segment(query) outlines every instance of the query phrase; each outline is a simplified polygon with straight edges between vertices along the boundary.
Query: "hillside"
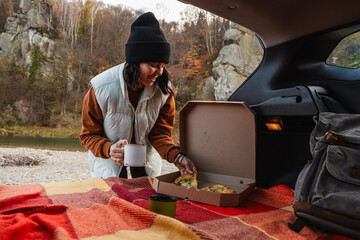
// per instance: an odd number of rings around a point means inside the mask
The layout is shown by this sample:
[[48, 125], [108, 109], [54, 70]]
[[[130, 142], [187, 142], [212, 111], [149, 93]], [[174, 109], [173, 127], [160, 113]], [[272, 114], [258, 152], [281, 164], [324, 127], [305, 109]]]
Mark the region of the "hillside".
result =
[[[80, 127], [82, 100], [88, 89], [89, 80], [99, 73], [124, 61], [124, 48], [129, 32], [130, 25], [141, 12], [121, 6], [110, 6], [94, 0], [78, 1], [54, 0], [23, 0], [1, 2], [0, 23], [5, 23], [0, 30], [0, 56], [2, 63], [0, 71], [3, 76], [0, 80], [0, 127], [18, 126], [63, 127]], [[237, 25], [232, 25], [226, 20], [194, 7], [188, 7], [183, 14], [182, 22], [169, 22], [161, 21], [161, 25], [172, 48], [171, 58], [168, 67], [172, 76], [172, 85], [176, 94], [177, 111], [188, 101], [193, 99], [206, 100], [224, 100], [247, 78], [260, 62], [262, 57], [262, 50], [254, 33]]]

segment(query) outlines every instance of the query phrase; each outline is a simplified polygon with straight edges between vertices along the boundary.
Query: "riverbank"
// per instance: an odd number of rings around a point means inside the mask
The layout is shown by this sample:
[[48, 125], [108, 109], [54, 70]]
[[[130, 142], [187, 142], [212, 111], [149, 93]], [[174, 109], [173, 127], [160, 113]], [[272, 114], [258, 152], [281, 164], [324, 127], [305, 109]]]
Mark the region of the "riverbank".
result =
[[[9, 156], [9, 155], [21, 157], [29, 157], [32, 159], [36, 159], [41, 160], [39, 165], [25, 166], [0, 166], [0, 185], [14, 185], [27, 184], [60, 182], [83, 181], [91, 179], [88, 167], [87, 152], [77, 151], [61, 151], [53, 150], [18, 147], [0, 147], [0, 165], [2, 165], [3, 156]], [[164, 160], [163, 165], [162, 174], [177, 171], [177, 168], [173, 165]]]
[[48, 128], [50, 127], [28, 126], [9, 126], [1, 128], [0, 129], [0, 136], [18, 136], [31, 137], [58, 138], [68, 138], [77, 139], [79, 138], [79, 134], [81, 130], [81, 126], [79, 127], [72, 126], [68, 127]]

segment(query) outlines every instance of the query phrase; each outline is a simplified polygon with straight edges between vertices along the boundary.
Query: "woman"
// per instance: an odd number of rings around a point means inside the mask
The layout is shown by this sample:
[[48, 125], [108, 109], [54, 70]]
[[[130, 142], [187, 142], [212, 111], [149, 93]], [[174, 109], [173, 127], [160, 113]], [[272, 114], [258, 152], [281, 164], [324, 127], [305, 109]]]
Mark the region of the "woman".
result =
[[117, 176], [124, 178], [128, 177], [126, 168], [124, 166], [124, 151], [122, 147], [128, 143], [146, 144], [147, 156], [145, 167], [129, 167], [132, 178], [144, 176], [157, 177], [161, 172], [162, 158], [176, 165], [182, 174], [196, 172], [195, 164], [181, 152], [179, 146], [173, 143], [171, 132], [174, 124], [175, 110], [174, 94], [170, 86], [170, 75], [165, 66], [169, 62], [170, 52], [170, 46], [153, 13], [149, 12], [138, 17], [131, 26], [131, 32], [125, 47], [125, 63], [118, 65], [94, 77], [90, 82], [90, 88], [84, 99], [82, 114], [82, 130], [80, 136], [81, 144], [89, 150], [89, 164], [91, 176], [105, 178]]

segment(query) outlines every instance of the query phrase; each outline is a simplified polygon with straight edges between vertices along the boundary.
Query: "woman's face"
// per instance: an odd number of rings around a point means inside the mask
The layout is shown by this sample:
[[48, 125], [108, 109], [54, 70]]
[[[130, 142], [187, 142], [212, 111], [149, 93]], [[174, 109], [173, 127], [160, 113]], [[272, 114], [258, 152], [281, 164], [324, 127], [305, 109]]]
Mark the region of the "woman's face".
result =
[[[139, 66], [141, 71], [140, 82], [145, 86], [152, 86], [156, 80], [156, 78], [162, 75], [165, 64], [163, 63], [151, 62], [147, 62], [145, 63], [140, 63]], [[143, 86], [138, 86], [141, 87]]]

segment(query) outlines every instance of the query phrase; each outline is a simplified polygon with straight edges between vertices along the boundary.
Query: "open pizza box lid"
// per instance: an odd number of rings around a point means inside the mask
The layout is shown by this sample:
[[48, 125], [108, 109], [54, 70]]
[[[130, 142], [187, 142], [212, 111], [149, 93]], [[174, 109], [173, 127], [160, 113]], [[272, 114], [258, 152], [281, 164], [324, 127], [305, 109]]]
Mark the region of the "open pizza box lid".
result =
[[202, 190], [197, 190], [193, 188], [188, 189], [182, 186], [178, 186], [173, 183], [176, 178], [180, 176], [180, 172], [171, 173], [156, 177], [153, 184], [154, 189], [159, 193], [217, 206], [239, 206], [242, 201], [252, 192], [255, 186], [256, 123], [254, 114], [243, 102], [215, 101], [190, 101], [180, 110], [180, 145], [181, 149], [196, 165], [198, 172], [198, 189], [216, 184], [221, 184], [230, 187], [237, 192], [233, 194], [225, 193], [218, 193]]

